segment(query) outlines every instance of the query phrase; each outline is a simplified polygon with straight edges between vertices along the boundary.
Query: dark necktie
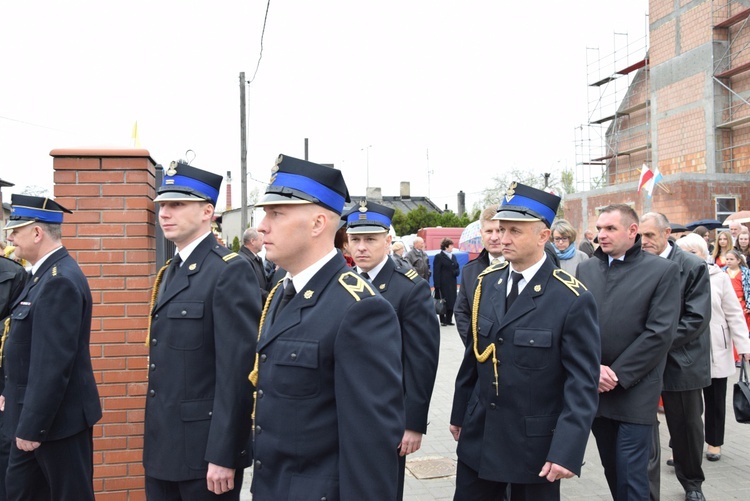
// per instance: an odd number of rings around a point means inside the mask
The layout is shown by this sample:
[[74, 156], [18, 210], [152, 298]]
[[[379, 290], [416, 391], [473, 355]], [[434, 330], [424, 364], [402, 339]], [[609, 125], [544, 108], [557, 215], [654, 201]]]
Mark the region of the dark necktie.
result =
[[169, 284], [179, 269], [182, 260], [179, 254], [176, 254], [172, 260], [166, 272], [166, 276], [164, 280], [164, 289], [165, 291]]
[[284, 307], [294, 296], [296, 293], [293, 282], [289, 280], [284, 289], [284, 293], [281, 300], [276, 313], [278, 314]]
[[364, 278], [369, 281], [371, 281], [369, 274], [366, 272], [362, 272], [361, 275]]
[[511, 306], [518, 296], [519, 292], [519, 283], [522, 278], [523, 280], [523, 274], [512, 271], [511, 274], [512, 283], [511, 285], [511, 289], [506, 299], [506, 311], [510, 309]]

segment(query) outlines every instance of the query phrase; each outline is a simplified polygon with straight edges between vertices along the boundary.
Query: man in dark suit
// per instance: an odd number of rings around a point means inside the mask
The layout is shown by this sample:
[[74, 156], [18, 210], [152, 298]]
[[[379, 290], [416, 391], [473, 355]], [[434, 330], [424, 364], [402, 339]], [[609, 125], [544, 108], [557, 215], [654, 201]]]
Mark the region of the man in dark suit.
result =
[[457, 296], [454, 312], [456, 327], [463, 343], [467, 347], [470, 339], [471, 314], [475, 281], [480, 272], [492, 264], [500, 264], [505, 260], [502, 254], [501, 240], [498, 221], [491, 219], [496, 215], [499, 205], [495, 204], [484, 209], [480, 216], [480, 231], [483, 247], [478, 257], [466, 264], [461, 271], [461, 281]]
[[[711, 385], [711, 344], [709, 327], [711, 316], [711, 294], [708, 268], [704, 260], [681, 249], [670, 241], [671, 228], [668, 219], [661, 213], [651, 212], [642, 215], [639, 229], [644, 251], [670, 260], [679, 266], [681, 297], [680, 315], [675, 337], [668, 355], [663, 378], [662, 398], [665, 416], [670, 433], [676, 476], [686, 492], [686, 499], [693, 501], [705, 501], [702, 491], [702, 484], [705, 479], [702, 467], [704, 437], [703, 412], [703, 388]], [[649, 476], [651, 480], [651, 499], [660, 499], [659, 482], [654, 480], [660, 478], [660, 441], [657, 422], [653, 434], [652, 459], [649, 464]]]
[[71, 211], [46, 198], [13, 194], [11, 218], [5, 228], [17, 256], [31, 263], [33, 276], [13, 304], [9, 331], [4, 343], [3, 364], [6, 379], [3, 398], [5, 429], [7, 435], [13, 437], [6, 479], [7, 497], [13, 500], [93, 500], [93, 425], [103, 416], [92, 368], [89, 347], [92, 310], [92, 298], [87, 280], [78, 265], [61, 244], [63, 213]]
[[540, 190], [513, 182], [495, 217], [498, 222], [505, 263], [491, 266], [479, 274], [476, 282], [470, 344], [458, 373], [451, 417], [451, 431], [458, 442], [458, 462], [454, 500], [500, 500], [510, 484], [512, 500], [559, 500], [561, 479], [579, 475], [592, 421], [596, 410], [599, 355], [599, 337], [595, 299], [580, 282], [562, 270], [556, 269], [544, 250], [560, 198]]
[[254, 426], [254, 466], [252, 490], [254, 501], [309, 499], [394, 500], [397, 495], [398, 459], [396, 452], [405, 431], [401, 354], [402, 339], [395, 310], [366, 280], [348, 267], [342, 254], [333, 245], [348, 191], [339, 170], [280, 154], [273, 169], [271, 181], [258, 205], [263, 207], [266, 215], [257, 228], [263, 233], [267, 256], [288, 272], [284, 281], [275, 287], [265, 305], [254, 370], [250, 375], [257, 393]]
[[252, 389], [247, 377], [251, 370], [261, 306], [258, 282], [249, 262], [218, 243], [211, 231], [211, 221], [223, 177], [182, 163], [173, 162], [168, 170], [155, 200], [159, 207], [158, 219], [166, 238], [176, 244], [177, 254], [159, 273], [155, 282], [149, 334], [149, 381], [146, 399], [143, 461], [146, 478], [146, 493], [149, 500], [239, 500], [244, 470], [251, 461], [250, 440], [252, 403]]
[[[21, 264], [4, 256], [0, 256], [0, 329], [6, 337], [10, 324], [9, 317], [12, 305], [22, 292], [29, 276]], [[3, 414], [0, 410], [0, 501], [6, 501], [5, 477], [11, 445], [10, 437], [4, 432], [3, 421]], [[4, 373], [2, 367], [1, 351], [2, 343], [0, 341], [0, 395], [3, 391], [5, 386]]]
[[406, 455], [420, 450], [422, 438], [427, 429], [429, 405], [435, 381], [439, 355], [440, 329], [434, 310], [429, 284], [411, 267], [399, 268], [389, 256], [391, 237], [389, 233], [394, 210], [376, 203], [363, 201], [359, 206], [355, 206], [346, 216], [349, 248], [358, 272], [372, 284], [394, 308], [398, 316], [402, 340], [403, 385], [406, 409], [406, 428], [398, 448], [400, 462], [398, 499], [402, 499]]
[[263, 304], [270, 290], [269, 288], [263, 260], [259, 255], [263, 245], [263, 235], [254, 228], [248, 228], [243, 232], [242, 245], [239, 250], [239, 254], [247, 259], [252, 266], [261, 289], [261, 298]]
[[672, 262], [642, 251], [638, 216], [632, 208], [624, 203], [603, 208], [597, 221], [599, 247], [593, 257], [577, 265], [577, 277], [593, 294], [599, 307], [599, 320], [601, 336], [601, 366], [599, 384], [599, 405], [592, 429], [613, 499], [649, 499], [649, 486], [647, 468], [667, 352], [672, 344], [680, 312], [679, 268]]

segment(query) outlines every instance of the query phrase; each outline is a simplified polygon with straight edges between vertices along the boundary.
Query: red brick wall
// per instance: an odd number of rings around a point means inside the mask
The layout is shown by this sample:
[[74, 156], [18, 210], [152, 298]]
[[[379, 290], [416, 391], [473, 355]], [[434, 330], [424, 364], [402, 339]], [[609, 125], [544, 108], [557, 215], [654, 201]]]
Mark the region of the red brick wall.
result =
[[155, 165], [147, 150], [52, 150], [56, 199], [74, 212], [66, 216], [63, 228], [63, 243], [80, 265], [88, 279], [93, 295], [93, 313], [91, 335], [91, 356], [103, 408], [103, 418], [94, 428], [94, 487], [99, 501], [145, 499], [143, 470], [141, 460], [143, 437], [144, 399], [147, 382], [147, 349], [144, 343], [148, 322], [148, 308], [155, 269], [155, 216], [153, 199], [155, 195]]

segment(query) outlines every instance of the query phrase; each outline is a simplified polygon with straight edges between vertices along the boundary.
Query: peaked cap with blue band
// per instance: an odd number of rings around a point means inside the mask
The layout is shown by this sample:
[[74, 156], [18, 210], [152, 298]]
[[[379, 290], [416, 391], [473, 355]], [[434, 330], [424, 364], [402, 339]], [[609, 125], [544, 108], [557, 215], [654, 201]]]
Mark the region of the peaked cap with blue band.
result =
[[278, 156], [272, 171], [272, 176], [264, 195], [255, 205], [259, 206], [289, 204], [306, 204], [310, 203], [322, 206], [341, 215], [343, 211], [345, 203], [350, 201], [349, 193], [341, 172], [337, 169], [288, 156], [283, 154]]
[[11, 211], [10, 218], [3, 230], [9, 230], [31, 224], [35, 222], [39, 222], [51, 224], [61, 224], [63, 221], [63, 213], [73, 213], [55, 201], [45, 197], [30, 196], [26, 195], [12, 194], [11, 199]]
[[496, 214], [492, 219], [497, 220], [524, 221], [543, 221], [549, 229], [554, 220], [561, 198], [550, 193], [515, 182], [513, 182], [508, 189]]
[[157, 191], [155, 202], [174, 201], [206, 201], [216, 205], [223, 176], [212, 173], [186, 164], [181, 162], [173, 161], [165, 172], [162, 184]]
[[346, 220], [348, 234], [385, 233], [389, 231], [391, 226], [391, 220], [396, 210], [373, 202], [363, 200], [351, 209], [342, 217]]

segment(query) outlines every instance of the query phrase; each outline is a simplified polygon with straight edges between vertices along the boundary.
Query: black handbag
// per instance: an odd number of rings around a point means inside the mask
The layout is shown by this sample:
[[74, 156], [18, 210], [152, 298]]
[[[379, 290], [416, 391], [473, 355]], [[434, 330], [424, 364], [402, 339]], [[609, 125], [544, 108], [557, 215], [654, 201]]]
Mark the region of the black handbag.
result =
[[739, 379], [734, 385], [733, 392], [733, 407], [736, 420], [741, 423], [750, 423], [750, 381], [748, 380], [747, 363], [743, 356], [740, 372]]
[[433, 296], [433, 298], [435, 309], [435, 314], [440, 315], [444, 314], [445, 310], [445, 303], [446, 303], [445, 299]]

